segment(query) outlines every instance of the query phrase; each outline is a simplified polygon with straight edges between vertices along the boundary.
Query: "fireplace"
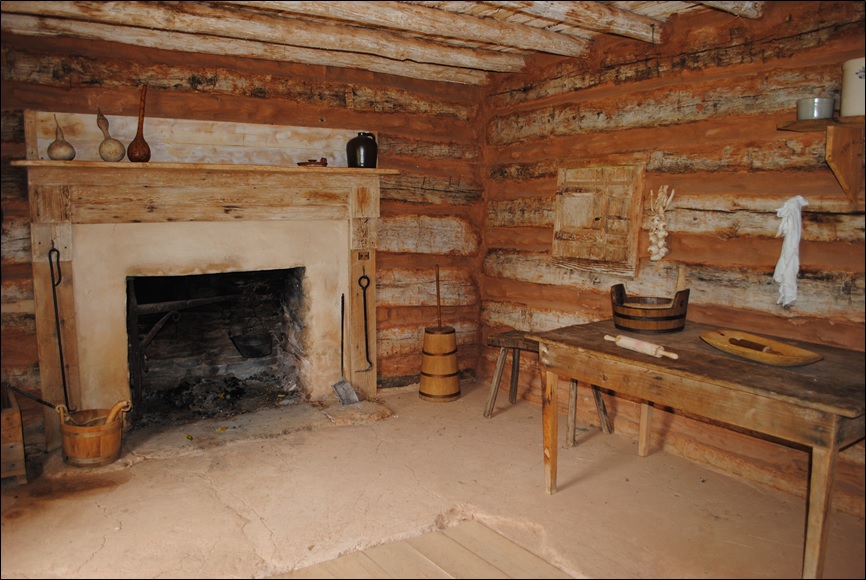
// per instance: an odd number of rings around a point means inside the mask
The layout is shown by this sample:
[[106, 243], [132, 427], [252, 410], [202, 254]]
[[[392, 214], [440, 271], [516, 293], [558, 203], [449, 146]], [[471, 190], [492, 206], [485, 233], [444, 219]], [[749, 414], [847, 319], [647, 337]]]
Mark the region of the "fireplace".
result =
[[130, 378], [133, 407], [128, 415], [134, 427], [184, 423], [195, 419], [233, 416], [262, 409], [288, 405], [307, 400], [307, 390], [301, 371], [306, 356], [303, 283], [305, 268], [178, 276], [140, 276], [127, 278], [127, 326]]
[[[393, 170], [191, 163], [108, 163], [96, 161], [45, 161], [30, 159], [12, 164], [27, 167], [30, 192], [35, 311], [42, 394], [48, 400], [63, 401], [63, 374], [71, 404], [79, 408], [107, 408], [122, 400], [132, 400], [127, 329], [128, 279], [301, 269], [303, 356], [299, 357], [297, 373], [306, 398], [313, 401], [338, 401], [332, 387], [341, 379], [341, 365], [362, 398], [376, 393], [375, 282], [365, 292], [369, 311], [364, 313], [365, 295], [354, 281], [365, 275], [375, 281], [375, 255], [380, 175], [397, 173]], [[65, 374], [61, 370], [51, 293], [57, 296]], [[58, 249], [62, 281], [53, 289], [49, 252]], [[45, 420], [49, 447], [60, 445], [58, 422]], [[375, 365], [371, 372], [353, 374], [368, 367], [367, 354]], [[345, 301], [345, 325], [341, 327], [341, 296]]]
[[304, 268], [303, 293], [308, 298], [303, 313], [307, 351], [301, 363], [300, 374], [310, 400], [323, 400], [331, 395], [330, 386], [339, 380], [340, 359], [340, 288], [348, 288], [348, 228], [344, 222], [335, 221], [263, 222], [110, 224], [73, 226], [74, 248], [71, 256], [76, 316], [81, 405], [102, 408], [131, 397], [128, 363], [127, 314], [127, 278], [178, 277], [231, 272], [251, 272], [290, 268]]

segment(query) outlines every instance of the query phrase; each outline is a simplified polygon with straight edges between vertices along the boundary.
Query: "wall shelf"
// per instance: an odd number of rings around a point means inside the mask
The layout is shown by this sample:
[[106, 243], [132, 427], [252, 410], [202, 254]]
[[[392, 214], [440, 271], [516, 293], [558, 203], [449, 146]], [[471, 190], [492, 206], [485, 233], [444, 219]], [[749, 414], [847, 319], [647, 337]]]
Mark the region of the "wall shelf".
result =
[[830, 126], [837, 126], [858, 128], [862, 129], [864, 126], [864, 116], [852, 116], [829, 119], [817, 119], [789, 121], [778, 125], [776, 129], [781, 130], [804, 132], [819, 132]]
[[776, 127], [780, 130], [806, 132], [826, 132], [826, 146], [825, 157], [829, 166], [850, 202], [855, 205], [863, 194], [864, 172], [864, 152], [863, 148], [864, 136], [864, 115], [831, 119], [801, 120], [782, 123]]

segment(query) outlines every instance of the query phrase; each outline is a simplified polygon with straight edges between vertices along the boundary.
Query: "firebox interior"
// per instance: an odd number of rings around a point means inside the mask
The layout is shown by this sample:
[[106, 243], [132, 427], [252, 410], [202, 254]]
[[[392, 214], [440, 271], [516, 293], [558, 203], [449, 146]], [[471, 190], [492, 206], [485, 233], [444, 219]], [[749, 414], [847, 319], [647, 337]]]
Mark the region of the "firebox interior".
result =
[[130, 390], [134, 399], [130, 420], [134, 426], [180, 423], [203, 418], [224, 417], [305, 400], [307, 391], [299, 368], [304, 357], [303, 282], [305, 267], [284, 269], [176, 276], [145, 276], [127, 277], [127, 329], [129, 348]]

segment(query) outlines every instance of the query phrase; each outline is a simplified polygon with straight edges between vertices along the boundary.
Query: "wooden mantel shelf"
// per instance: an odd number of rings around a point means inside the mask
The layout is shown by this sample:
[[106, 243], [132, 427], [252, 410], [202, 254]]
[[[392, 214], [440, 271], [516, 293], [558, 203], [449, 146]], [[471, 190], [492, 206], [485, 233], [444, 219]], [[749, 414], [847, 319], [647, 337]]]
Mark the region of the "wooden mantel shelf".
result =
[[[153, 162], [141, 163], [92, 161], [16, 160], [11, 165], [27, 168], [29, 175], [31, 220], [34, 224], [67, 221], [72, 224], [235, 221], [242, 220], [285, 220], [348, 219], [353, 225], [353, 238], [371, 236], [369, 218], [378, 217], [380, 176], [400, 173], [392, 169], [263, 165], [239, 163]], [[58, 203], [67, 208], [58, 215]]]
[[305, 166], [288, 166], [241, 164], [182, 163], [168, 162], [151, 162], [143, 163], [121, 162], [27, 160], [13, 160], [11, 166], [50, 168], [77, 169], [115, 169], [119, 171], [158, 169], [164, 170], [236, 172], [248, 171], [280, 173], [322, 173], [336, 175], [391, 175], [398, 174], [400, 170], [392, 169]]

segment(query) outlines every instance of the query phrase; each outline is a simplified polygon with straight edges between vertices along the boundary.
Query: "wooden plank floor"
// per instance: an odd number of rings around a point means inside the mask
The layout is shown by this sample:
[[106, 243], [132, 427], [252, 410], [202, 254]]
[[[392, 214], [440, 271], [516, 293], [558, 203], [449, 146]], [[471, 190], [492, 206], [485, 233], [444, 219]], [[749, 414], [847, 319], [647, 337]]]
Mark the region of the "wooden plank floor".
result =
[[561, 579], [570, 578], [567, 574], [480, 523], [470, 520], [447, 529], [345, 555], [341, 557], [305, 568], [271, 577], [277, 579], [397, 578], [404, 579], [427, 578], [527, 578]]

